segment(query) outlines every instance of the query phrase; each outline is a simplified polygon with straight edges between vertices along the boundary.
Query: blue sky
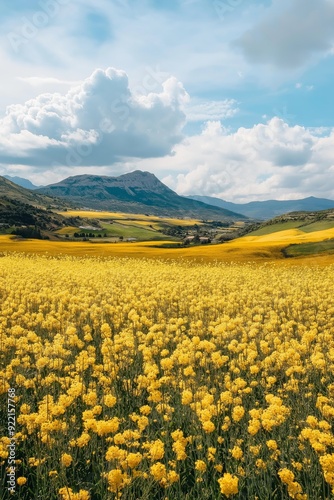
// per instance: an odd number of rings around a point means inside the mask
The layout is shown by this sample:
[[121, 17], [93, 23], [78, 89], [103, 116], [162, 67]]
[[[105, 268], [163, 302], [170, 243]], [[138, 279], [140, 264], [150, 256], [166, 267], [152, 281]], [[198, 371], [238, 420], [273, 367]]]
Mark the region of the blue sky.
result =
[[138, 168], [152, 172], [180, 194], [205, 194], [241, 202], [259, 199], [290, 199], [313, 195], [334, 198], [334, 138], [333, 107], [334, 41], [334, 0], [154, 0], [41, 0], [28, 2], [4, 0], [0, 8], [2, 73], [0, 99], [0, 174], [21, 175], [40, 185], [55, 182], [70, 175], [95, 172], [104, 175], [118, 175]]

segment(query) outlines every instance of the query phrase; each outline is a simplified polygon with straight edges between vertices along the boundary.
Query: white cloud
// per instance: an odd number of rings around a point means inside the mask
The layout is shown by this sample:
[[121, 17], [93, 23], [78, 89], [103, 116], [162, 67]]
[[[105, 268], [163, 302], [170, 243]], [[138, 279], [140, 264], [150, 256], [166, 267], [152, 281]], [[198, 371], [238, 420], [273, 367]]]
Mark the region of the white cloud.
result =
[[245, 202], [255, 200], [295, 198], [314, 195], [334, 198], [334, 179], [330, 172], [334, 167], [334, 162], [332, 153], [334, 145], [334, 131], [330, 130], [323, 131], [321, 136], [317, 130], [309, 130], [301, 126], [290, 126], [280, 118], [276, 117], [265, 123], [258, 124], [250, 128], [240, 128], [233, 133], [225, 129], [220, 122], [209, 122], [200, 135], [193, 136], [175, 147], [175, 153], [172, 157], [162, 158], [156, 161], [146, 160], [136, 163], [136, 167], [153, 171], [170, 187], [182, 195], [197, 194], [217, 196], [230, 201]]
[[334, 5], [333, 0], [295, 0], [287, 1], [277, 0], [270, 9], [267, 16], [248, 30], [238, 39], [237, 44], [242, 50], [247, 59], [252, 63], [261, 63], [288, 69], [293, 69], [306, 63], [317, 54], [323, 55], [330, 52], [333, 47], [334, 39], [333, 25], [334, 21]]
[[18, 163], [46, 168], [56, 163], [70, 167], [90, 165], [110, 165], [125, 157], [158, 157], [170, 153], [173, 146], [182, 139], [182, 129], [186, 119], [183, 109], [188, 97], [181, 83], [172, 77], [163, 83], [161, 92], [138, 96], [131, 93], [126, 72], [110, 68], [105, 71], [98, 69], [80, 85], [72, 88], [64, 95], [58, 93], [41, 95], [22, 104], [8, 106], [6, 115], [0, 122], [1, 139], [0, 144], [0, 162], [7, 164]]
[[80, 85], [81, 82], [77, 81], [65, 80], [60, 79], [51, 77], [17, 77], [18, 80], [22, 82], [26, 83], [34, 87], [36, 87], [48, 85], [63, 85], [67, 86]]
[[[242, 202], [271, 199], [292, 199], [310, 196], [320, 196], [334, 199], [334, 161], [333, 157], [334, 139], [334, 129], [310, 129], [300, 126], [289, 126], [283, 119], [276, 117], [265, 123], [260, 123], [250, 128], [241, 127], [233, 133], [224, 127], [220, 121], [211, 121], [206, 124], [201, 133], [187, 138], [173, 148], [173, 153], [160, 158], [122, 159], [111, 167], [103, 166], [99, 167], [99, 175], [117, 175], [137, 169], [147, 170], [153, 172], [170, 187], [182, 195], [199, 194], [220, 197], [229, 201]], [[6, 169], [6, 173], [30, 178], [36, 184], [46, 184], [58, 181], [68, 176], [96, 172], [96, 168], [83, 165], [68, 167], [38, 169], [21, 165], [18, 157], [16, 164]], [[94, 142], [94, 130], [87, 132], [80, 129], [74, 131], [68, 140], [77, 143], [81, 141]], [[35, 135], [25, 130], [20, 135], [18, 150], [28, 151], [36, 139]], [[40, 149], [51, 139], [41, 136], [37, 136]], [[15, 154], [9, 139], [1, 146]]]
[[211, 101], [197, 100], [191, 101], [186, 107], [186, 113], [188, 121], [197, 121], [218, 120], [222, 120], [233, 117], [238, 113], [237, 102], [233, 99], [224, 99], [226, 100], [215, 101]]

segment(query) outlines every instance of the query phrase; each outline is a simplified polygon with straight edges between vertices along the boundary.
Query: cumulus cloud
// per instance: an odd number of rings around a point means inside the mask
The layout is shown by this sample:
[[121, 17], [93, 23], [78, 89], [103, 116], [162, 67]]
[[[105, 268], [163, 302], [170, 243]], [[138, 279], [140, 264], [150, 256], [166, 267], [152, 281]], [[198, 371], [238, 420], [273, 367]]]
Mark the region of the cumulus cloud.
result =
[[226, 100], [214, 101], [210, 101], [192, 100], [186, 107], [187, 121], [198, 121], [219, 120], [223, 120], [227, 118], [231, 118], [237, 114], [239, 110], [237, 107], [237, 101], [233, 99], [224, 99]]
[[[137, 169], [152, 171], [170, 187], [182, 195], [199, 194], [218, 197], [231, 201], [244, 203], [252, 200], [283, 199], [294, 199], [309, 196], [319, 196], [334, 199], [334, 161], [333, 157], [334, 141], [334, 129], [326, 128], [307, 128], [297, 125], [291, 126], [278, 116], [265, 123], [260, 123], [249, 128], [241, 127], [234, 132], [224, 127], [220, 121], [210, 121], [205, 124], [201, 133], [186, 138], [175, 146], [173, 154], [158, 158], [123, 158], [111, 167], [101, 166], [98, 171], [102, 175], [117, 175]], [[58, 181], [68, 176], [94, 172], [93, 168], [82, 165], [70, 167], [65, 165], [55, 169], [33, 169], [23, 164], [18, 157], [16, 164], [9, 169], [0, 168], [3, 172], [30, 178], [36, 184], [45, 184]], [[50, 138], [24, 130], [20, 134], [20, 145], [17, 150], [16, 157], [27, 155], [30, 149], [34, 149], [37, 140], [40, 153], [46, 141], [49, 146]], [[81, 143], [94, 140], [94, 133], [78, 129], [73, 129], [71, 141]], [[8, 152], [12, 146], [10, 137], [2, 140], [2, 147]], [[58, 139], [52, 139], [57, 146]]]
[[17, 77], [17, 80], [21, 81], [30, 85], [34, 87], [37, 87], [47, 85], [55, 85], [53, 84], [60, 85], [71, 86], [75, 85], [79, 85], [82, 83], [78, 81], [76, 81], [64, 80], [56, 78], [50, 77]]
[[0, 122], [0, 162], [4, 164], [18, 164], [45, 167], [57, 164], [66, 165], [70, 167], [92, 165], [97, 166], [110, 165], [124, 158], [140, 158], [157, 157], [170, 154], [174, 145], [181, 141], [185, 117], [183, 109], [188, 97], [181, 83], [172, 76], [164, 82], [160, 93], [150, 93], [146, 95], [134, 95], [129, 87], [128, 78], [124, 71], [108, 68], [106, 71], [99, 69], [78, 86], [71, 88], [67, 94], [42, 94], [24, 104], [11, 105], [7, 109], [6, 115]]
[[144, 160], [139, 164], [140, 168], [156, 171], [167, 185], [182, 195], [198, 194], [220, 197], [229, 201], [244, 202], [255, 200], [299, 198], [312, 195], [334, 198], [334, 179], [332, 175], [334, 168], [334, 162], [332, 153], [334, 145], [334, 130], [321, 131], [311, 130], [301, 126], [290, 126], [280, 118], [276, 117], [265, 123], [261, 123], [249, 128], [240, 128], [234, 132], [229, 131], [222, 126], [220, 122], [208, 122], [201, 134], [189, 138], [175, 147], [175, 155], [171, 158], [162, 158], [155, 162]]
[[[286, 3], [287, 7], [276, 12], [275, 3], [265, 18], [242, 35], [236, 42], [251, 63], [263, 63], [272, 65], [282, 68], [291, 69], [304, 64], [316, 53], [329, 53], [333, 47], [334, 35], [333, 27], [334, 23], [334, 5], [333, 0], [292, 0]], [[276, 3], [282, 4], [282, 0]]]

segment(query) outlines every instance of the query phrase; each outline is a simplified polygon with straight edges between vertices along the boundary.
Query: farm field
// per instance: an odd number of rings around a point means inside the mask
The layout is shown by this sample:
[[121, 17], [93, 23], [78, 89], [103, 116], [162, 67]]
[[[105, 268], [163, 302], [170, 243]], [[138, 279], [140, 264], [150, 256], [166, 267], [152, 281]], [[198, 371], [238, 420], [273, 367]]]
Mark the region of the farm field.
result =
[[[119, 237], [128, 238], [133, 238], [139, 241], [155, 241], [173, 239], [157, 231], [158, 228], [150, 228], [132, 221], [128, 222], [127, 221], [119, 222], [112, 222], [112, 223], [100, 221], [98, 225], [102, 226], [98, 229], [92, 230], [88, 229], [87, 231], [91, 231], [96, 236], [101, 236], [114, 239], [118, 241]], [[74, 234], [85, 230], [81, 230], [75, 227], [65, 227], [55, 232], [56, 234], [73, 236]]]
[[[60, 212], [57, 214], [69, 217], [80, 217], [86, 221], [91, 221], [90, 225], [77, 227], [71, 226], [61, 228], [55, 232], [55, 237], [70, 238], [78, 238], [80, 233], [88, 239], [96, 237], [103, 238], [104, 242], [117, 242], [131, 240], [140, 242], [145, 241], [177, 241], [182, 242], [186, 235], [188, 228], [197, 228], [203, 226], [203, 222], [196, 219], [184, 218], [175, 218], [161, 217], [145, 214], [134, 214], [118, 212], [79, 210]], [[208, 230], [215, 226], [209, 224], [205, 229]], [[236, 225], [233, 230], [237, 229]]]
[[[178, 260], [28, 255], [7, 253], [0, 258], [0, 290], [2, 305], [0, 316], [1, 369], [0, 374], [1, 423], [0, 434], [1, 500], [8, 499], [5, 482], [10, 440], [8, 432], [14, 432], [16, 468], [16, 499], [27, 500], [34, 498], [62, 500], [113, 499], [255, 499], [331, 499], [334, 486], [334, 437], [332, 424], [334, 413], [334, 332], [333, 279], [334, 265], [309, 266], [305, 260], [296, 260], [297, 265], [282, 266], [281, 262], [221, 263]], [[15, 409], [15, 426], [7, 425], [7, 402]]]
[[88, 219], [103, 219], [121, 221], [133, 221], [140, 225], [146, 226], [154, 223], [159, 226], [164, 223], [175, 225], [187, 226], [197, 224], [201, 224], [201, 221], [196, 219], [184, 218], [177, 218], [159, 217], [151, 215], [139, 214], [133, 214], [118, 212], [88, 211], [72, 210], [74, 211], [69, 211], [63, 212], [59, 212], [61, 215], [69, 217], [76, 217], [76, 216]]

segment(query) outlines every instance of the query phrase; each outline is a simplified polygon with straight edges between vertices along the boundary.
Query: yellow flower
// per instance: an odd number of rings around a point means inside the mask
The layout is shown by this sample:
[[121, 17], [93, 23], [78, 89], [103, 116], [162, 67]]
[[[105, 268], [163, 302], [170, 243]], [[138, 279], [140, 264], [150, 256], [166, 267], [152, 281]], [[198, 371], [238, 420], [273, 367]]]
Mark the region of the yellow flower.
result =
[[147, 400], [157, 403], [163, 400], [162, 393], [158, 390], [153, 390]]
[[119, 428], [120, 423], [118, 418], [117, 417], [113, 417], [113, 418], [109, 420], [99, 421], [96, 422], [96, 431], [99, 436], [103, 436], [103, 435], [117, 432]]
[[186, 459], [187, 457], [187, 455], [185, 451], [185, 446], [182, 441], [176, 441], [175, 443], [174, 441], [172, 448], [176, 455], [176, 460], [177, 460], [181, 461]]
[[80, 490], [77, 494], [77, 498], [74, 500], [90, 500], [91, 497], [90, 496], [89, 492], [86, 490]]
[[29, 414], [30, 410], [30, 406], [27, 404], [25, 403], [21, 405], [20, 412], [22, 414]]
[[164, 443], [159, 439], [149, 444], [149, 455], [152, 460], [159, 460], [163, 458], [164, 456]]
[[324, 476], [326, 482], [331, 485], [331, 486], [334, 491], [334, 454], [326, 454], [319, 458], [319, 461], [323, 470]]
[[140, 407], [140, 413], [146, 416], [150, 414], [152, 410], [150, 406], [149, 405], [145, 405]]
[[17, 480], [17, 484], [20, 486], [24, 485], [25, 483], [26, 485], [27, 479], [27, 478], [22, 476], [20, 477], [18, 477]]
[[161, 359], [160, 363], [161, 367], [164, 371], [167, 371], [172, 370], [172, 369], [174, 365], [173, 360], [170, 358], [163, 358], [165, 359]]
[[62, 499], [63, 500], [73, 500], [73, 495], [74, 497], [73, 491], [71, 488], [63, 487], [59, 489], [58, 492], [61, 495]]
[[236, 422], [239, 422], [243, 417], [245, 413], [245, 411], [243, 407], [239, 405], [238, 405], [234, 407], [232, 413], [232, 420]]
[[291, 463], [294, 468], [299, 471], [300, 471], [304, 468], [303, 467], [302, 463], [294, 461], [293, 459], [291, 462]]
[[265, 462], [261, 459], [257, 459], [255, 463], [256, 467], [259, 469], [267, 470], [266, 469], [267, 467]]
[[96, 392], [91, 391], [82, 396], [83, 401], [88, 405], [92, 406], [96, 405], [97, 401], [97, 396]]
[[267, 443], [266, 444], [268, 448], [269, 449], [275, 451], [278, 449], [278, 446], [276, 441], [274, 440], [269, 440], [265, 442]]
[[251, 446], [249, 447], [249, 451], [251, 452], [253, 456], [258, 456], [260, 452], [261, 446], [262, 445], [259, 445], [255, 446]]
[[183, 433], [184, 432], [179, 429], [171, 433], [171, 436], [174, 442], [172, 448], [176, 455], [176, 459], [179, 460], [185, 460], [187, 457], [187, 453], [186, 455], [185, 449], [188, 443], [188, 439], [184, 437]]
[[165, 465], [160, 462], [157, 462], [151, 466], [150, 469], [151, 474], [154, 478], [156, 481], [160, 481], [164, 478], [166, 478], [166, 469]]
[[139, 453], [129, 453], [126, 459], [127, 464], [131, 469], [135, 468], [141, 463], [142, 459], [142, 455]]
[[193, 395], [191, 391], [189, 390], [184, 390], [182, 393], [182, 398], [181, 400], [183, 405], [188, 405], [192, 402], [193, 398]]
[[129, 481], [128, 476], [119, 469], [113, 469], [107, 474], [107, 478], [108, 484], [109, 485], [108, 490], [112, 492], [117, 492], [123, 488]]
[[229, 473], [225, 473], [222, 478], [218, 479], [219, 487], [220, 485], [220, 490], [222, 494], [229, 498], [230, 497], [237, 494], [239, 490], [238, 491], [238, 487], [239, 479], [235, 476]]
[[111, 408], [115, 406], [116, 402], [117, 401], [115, 396], [109, 394], [104, 397], [104, 403], [107, 407]]
[[66, 453], [63, 453], [61, 457], [61, 464], [66, 467], [69, 467], [72, 463], [73, 459], [71, 455]]
[[259, 420], [253, 419], [251, 420], [250, 421], [248, 427], [248, 433], [252, 435], [254, 435], [258, 433], [258, 432], [261, 428], [261, 423]]
[[107, 451], [105, 457], [107, 461], [118, 460], [125, 460], [126, 456], [126, 451], [121, 449], [117, 446], [110, 446]]
[[185, 376], [189, 377], [192, 376], [190, 377], [195, 377], [196, 373], [191, 365], [189, 366], [185, 368], [184, 368], [183, 372]]
[[72, 489], [67, 487], [63, 487], [58, 490], [58, 493], [62, 496], [62, 500], [90, 500], [90, 495], [88, 491], [86, 490], [81, 490], [77, 493], [74, 493]]
[[89, 442], [91, 438], [89, 434], [87, 433], [82, 433], [82, 434], [78, 439], [77, 437], [76, 443], [78, 447], [82, 447], [86, 446]]
[[195, 470], [202, 472], [205, 472], [207, 468], [207, 467], [204, 461], [200, 460], [197, 460], [195, 463]]
[[239, 446], [234, 446], [233, 449], [230, 450], [232, 457], [238, 460], [242, 459], [243, 455], [243, 452]]
[[209, 447], [208, 450], [208, 454], [207, 452], [208, 457], [208, 461], [214, 461], [215, 459], [216, 452], [216, 448], [212, 447]]
[[283, 483], [288, 484], [292, 483], [294, 480], [294, 476], [293, 472], [286, 468], [282, 468], [278, 473], [278, 474], [280, 478]]
[[167, 475], [167, 483], [166, 485], [172, 484], [179, 481], [180, 477], [179, 474], [172, 470], [173, 471], [169, 471]]
[[202, 423], [202, 427], [205, 432], [209, 434], [210, 433], [214, 432], [215, 428], [215, 426], [213, 422], [209, 420]]
[[46, 459], [46, 458], [41, 459], [37, 459], [37, 458], [32, 457], [28, 459], [28, 461], [29, 465], [33, 467], [37, 467], [45, 463]]
[[149, 424], [149, 420], [145, 415], [141, 415], [137, 420], [137, 425], [140, 432], [142, 432], [147, 428]]

